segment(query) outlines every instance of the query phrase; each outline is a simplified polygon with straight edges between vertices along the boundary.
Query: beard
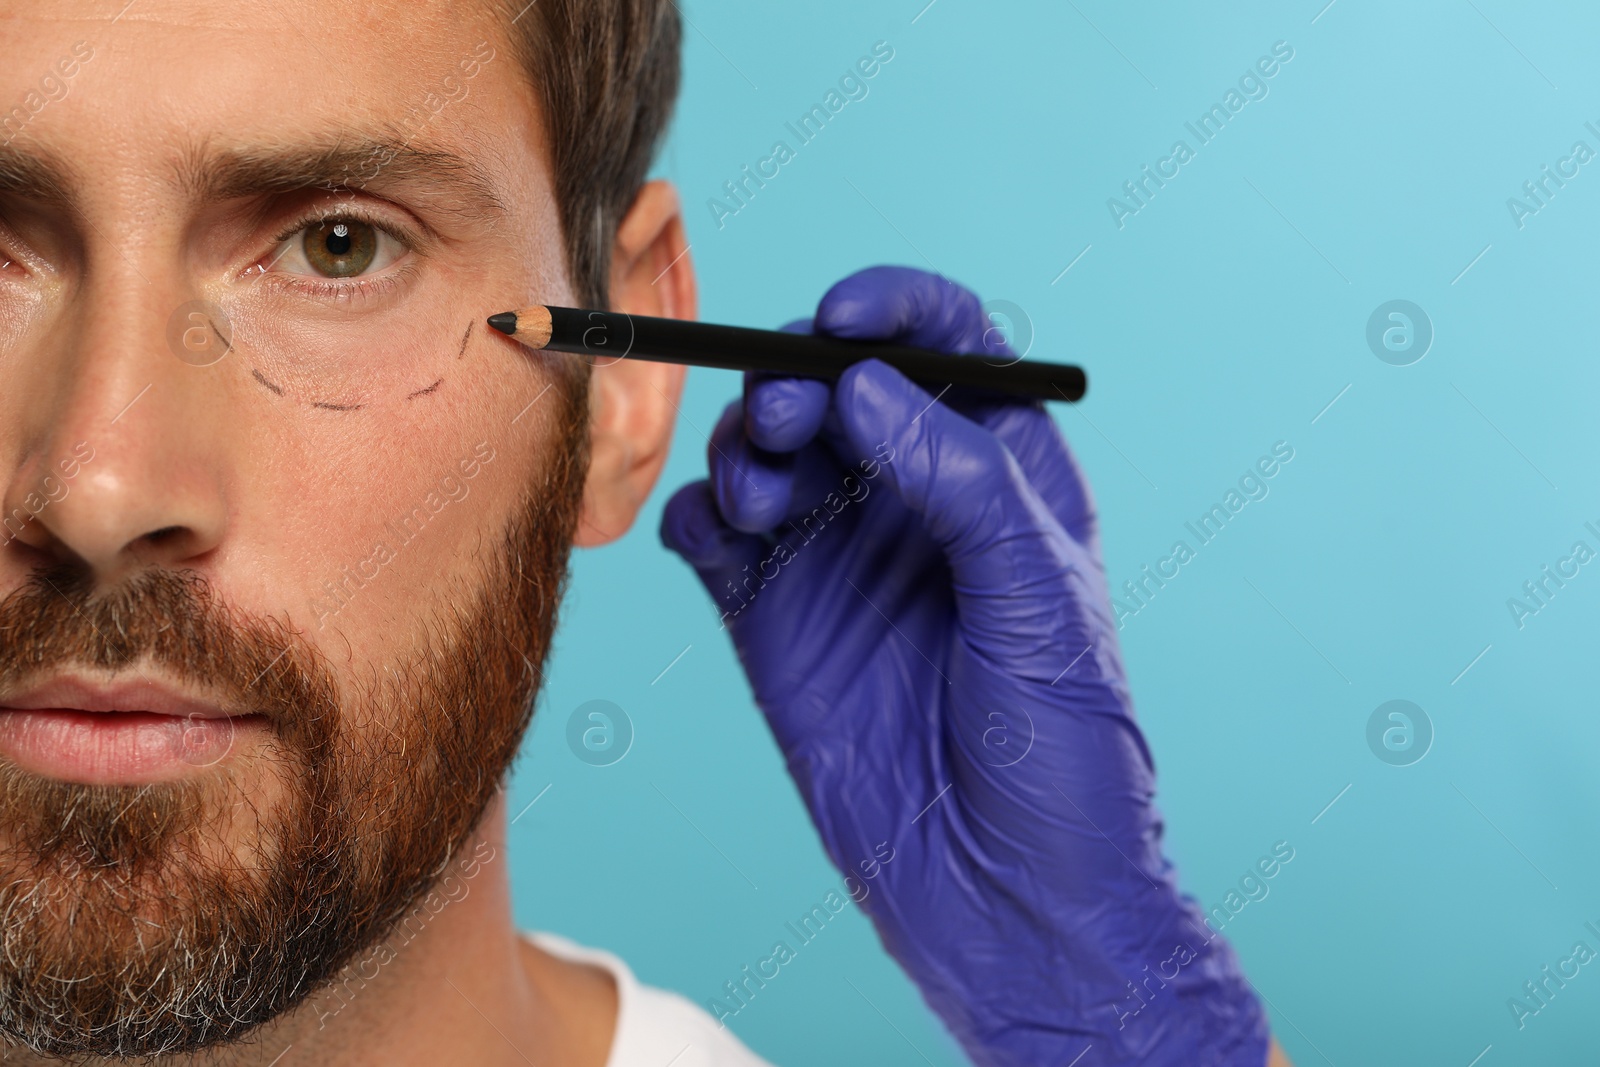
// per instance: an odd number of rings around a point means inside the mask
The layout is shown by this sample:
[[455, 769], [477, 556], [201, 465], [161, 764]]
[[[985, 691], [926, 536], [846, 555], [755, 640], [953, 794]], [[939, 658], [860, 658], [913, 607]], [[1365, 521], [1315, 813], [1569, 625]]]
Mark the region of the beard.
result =
[[365, 949], [384, 939], [439, 879], [498, 791], [526, 730], [554, 628], [587, 468], [587, 376], [579, 373], [556, 383], [558, 411], [542, 476], [496, 550], [480, 561], [477, 588], [449, 590], [453, 610], [425, 621], [426, 639], [341, 697], [334, 675], [318, 651], [286, 622], [231, 611], [196, 573], [155, 568], [99, 595], [81, 569], [40, 572], [0, 604], [0, 687], [70, 666], [118, 671], [149, 663], [267, 719], [267, 739], [249, 761], [226, 761], [179, 780], [136, 786], [87, 785], [45, 778], [0, 759], [0, 1035], [43, 1055], [133, 1057], [193, 1052], [232, 1041], [300, 1004]]

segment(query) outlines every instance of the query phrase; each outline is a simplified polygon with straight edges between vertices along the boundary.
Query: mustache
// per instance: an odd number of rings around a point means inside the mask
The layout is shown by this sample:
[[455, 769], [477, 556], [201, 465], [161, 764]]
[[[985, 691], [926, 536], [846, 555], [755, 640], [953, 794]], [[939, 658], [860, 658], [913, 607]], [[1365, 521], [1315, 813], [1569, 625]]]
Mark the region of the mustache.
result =
[[[320, 796], [330, 788], [328, 763], [341, 718], [336, 686], [321, 657], [285, 623], [248, 616], [225, 607], [204, 578], [192, 571], [150, 569], [109, 590], [96, 591], [92, 581], [71, 567], [34, 572], [23, 585], [0, 601], [0, 691], [73, 667], [119, 672], [153, 665], [174, 679], [221, 694], [231, 707], [262, 715], [272, 724], [288, 758], [300, 767], [309, 788]], [[94, 786], [46, 780], [8, 764], [0, 764], [0, 823], [12, 841], [44, 863], [63, 856], [83, 865], [135, 869], [157, 865], [172, 841], [193, 833], [204, 819], [206, 791], [199, 784], [181, 782], [142, 787]]]
[[119, 672], [152, 664], [180, 681], [221, 693], [231, 705], [268, 718], [296, 747], [305, 748], [336, 733], [339, 706], [336, 682], [319, 653], [288, 622], [245, 614], [226, 606], [197, 572], [154, 568], [136, 574], [110, 590], [96, 590], [92, 579], [80, 569], [61, 567], [34, 572], [23, 585], [0, 601], [0, 690], [14, 688], [29, 680], [73, 667]]

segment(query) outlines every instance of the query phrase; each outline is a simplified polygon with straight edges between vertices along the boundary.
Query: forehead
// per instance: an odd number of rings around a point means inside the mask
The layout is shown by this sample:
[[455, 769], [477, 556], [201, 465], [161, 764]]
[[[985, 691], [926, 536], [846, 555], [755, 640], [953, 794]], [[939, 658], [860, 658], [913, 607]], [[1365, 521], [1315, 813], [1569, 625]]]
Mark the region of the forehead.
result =
[[388, 130], [424, 141], [464, 141], [502, 121], [513, 130], [533, 117], [532, 93], [509, 44], [508, 21], [489, 4], [418, 0], [351, 3], [346, 0], [207, 0], [114, 0], [90, 5], [68, 0], [0, 0], [0, 142], [58, 152], [79, 170], [116, 162], [136, 168], [145, 156], [191, 155], [195, 145], [241, 146], [293, 144], [302, 134], [349, 128]]

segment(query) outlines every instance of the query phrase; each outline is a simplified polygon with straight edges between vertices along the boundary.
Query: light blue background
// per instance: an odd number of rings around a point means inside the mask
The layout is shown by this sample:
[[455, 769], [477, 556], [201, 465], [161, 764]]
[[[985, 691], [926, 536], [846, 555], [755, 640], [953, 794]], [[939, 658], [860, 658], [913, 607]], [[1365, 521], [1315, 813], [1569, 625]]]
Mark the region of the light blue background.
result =
[[[1519, 231], [1505, 202], [1600, 124], [1600, 14], [1590, 5], [1478, 0], [1180, 4], [846, 0], [780, 5], [687, 0], [686, 86], [661, 171], [682, 189], [707, 320], [769, 327], [808, 312], [831, 281], [873, 262], [933, 266], [982, 293], [1023, 306], [1036, 328], [1035, 356], [1082, 362], [1091, 373], [1089, 401], [1056, 414], [1096, 485], [1114, 585], [1153, 562], [1277, 440], [1296, 457], [1122, 632], [1139, 709], [1159, 762], [1169, 847], [1189, 891], [1211, 906], [1278, 840], [1297, 856], [1227, 928], [1297, 1064], [1559, 1064], [1591, 1062], [1600, 1028], [1600, 965], [1588, 966], [1519, 1031], [1506, 1002], [1600, 922], [1595, 645], [1600, 563], [1590, 564], [1519, 631], [1505, 602], [1566, 552], [1600, 514], [1594, 345], [1600, 160], [1587, 166]], [[687, 567], [660, 547], [655, 530], [666, 495], [705, 470], [703, 436], [738, 385], [731, 373], [693, 371], [671, 463], [636, 528], [617, 545], [579, 553], [549, 684], [513, 788], [511, 844], [519, 921], [619, 951], [642, 976], [704, 1003], [836, 885], [708, 601]], [[962, 1061], [852, 907], [732, 1021], [741, 1038], [782, 1066]], [[1295, 58], [1120, 231], [1105, 202], [1176, 139], [1280, 39]], [[721, 230], [705, 202], [771, 147], [879, 39], [895, 48], [893, 62]], [[634, 748], [613, 767], [585, 766], [565, 745], [566, 717], [589, 699], [615, 700], [635, 724]], [[1386, 766], [1366, 747], [1367, 716], [1396, 697], [1421, 704], [1437, 730], [1431, 752], [1413, 767]], [[1368, 314], [1395, 297], [1421, 304], [1437, 332], [1427, 357], [1407, 368], [1381, 363], [1364, 341]]]

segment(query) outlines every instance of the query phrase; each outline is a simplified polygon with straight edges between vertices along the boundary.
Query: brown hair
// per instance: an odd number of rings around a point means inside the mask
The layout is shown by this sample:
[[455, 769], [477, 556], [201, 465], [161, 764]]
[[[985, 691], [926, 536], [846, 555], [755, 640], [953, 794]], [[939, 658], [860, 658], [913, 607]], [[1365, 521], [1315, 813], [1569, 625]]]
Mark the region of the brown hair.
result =
[[536, 0], [524, 9], [520, 0], [508, 5], [521, 11], [511, 27], [512, 37], [538, 94], [549, 136], [556, 195], [569, 267], [578, 298], [588, 306], [608, 307], [611, 246], [619, 223], [643, 183], [668, 124], [679, 87], [681, 26], [678, 10], [672, 0]]

